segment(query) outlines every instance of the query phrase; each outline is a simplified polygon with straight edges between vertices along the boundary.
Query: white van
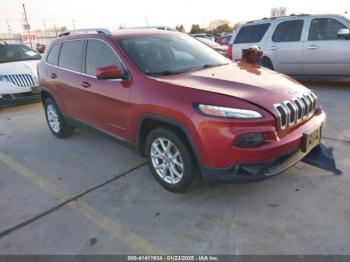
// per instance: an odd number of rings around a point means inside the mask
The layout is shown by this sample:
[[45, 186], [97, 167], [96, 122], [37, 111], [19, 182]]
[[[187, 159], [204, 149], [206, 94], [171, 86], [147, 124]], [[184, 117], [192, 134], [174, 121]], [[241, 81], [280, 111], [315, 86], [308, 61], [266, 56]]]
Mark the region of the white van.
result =
[[285, 17], [269, 18], [249, 22], [241, 26], [234, 34], [231, 40], [229, 50], [229, 54], [234, 61], [240, 58], [242, 49], [255, 45], [260, 46], [264, 52], [264, 57], [262, 62], [263, 66], [273, 69], [279, 72], [301, 78], [311, 79], [314, 77], [317, 79], [346, 78], [350, 77], [350, 20], [344, 16], [336, 15], [293, 15]]
[[21, 44], [9, 44], [5, 43], [0, 43], [0, 106], [6, 104], [17, 102], [22, 102], [39, 98], [38, 97], [38, 86], [36, 74], [36, 67], [41, 57], [38, 53], [26, 46]]

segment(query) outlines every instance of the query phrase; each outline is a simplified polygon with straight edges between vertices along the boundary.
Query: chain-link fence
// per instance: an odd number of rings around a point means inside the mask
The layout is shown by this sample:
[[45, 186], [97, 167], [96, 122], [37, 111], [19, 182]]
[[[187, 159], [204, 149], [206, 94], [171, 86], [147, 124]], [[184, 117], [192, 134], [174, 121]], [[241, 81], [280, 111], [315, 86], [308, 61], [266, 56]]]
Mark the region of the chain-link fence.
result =
[[[62, 31], [56, 31], [42, 30], [39, 30], [35, 31], [31, 31], [30, 34], [35, 36], [34, 40], [32, 42], [32, 46], [31, 46], [34, 50], [36, 48], [37, 44], [44, 45], [48, 45], [48, 44], [52, 38], [53, 39], [57, 37]], [[21, 33], [0, 33], [0, 40], [10, 44], [10, 43], [25, 44], [29, 46], [30, 46], [30, 43], [28, 40], [24, 42], [23, 42], [22, 35]], [[26, 34], [26, 32], [23, 33]]]

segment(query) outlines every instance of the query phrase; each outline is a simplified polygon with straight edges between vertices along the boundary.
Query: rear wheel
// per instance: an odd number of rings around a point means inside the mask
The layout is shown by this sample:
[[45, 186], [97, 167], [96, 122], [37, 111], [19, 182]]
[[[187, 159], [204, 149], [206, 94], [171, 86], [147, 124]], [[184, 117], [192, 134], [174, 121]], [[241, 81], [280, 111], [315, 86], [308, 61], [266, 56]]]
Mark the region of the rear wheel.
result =
[[146, 155], [149, 166], [154, 176], [161, 185], [170, 191], [178, 193], [186, 191], [193, 183], [197, 175], [197, 170], [194, 158], [191, 151], [183, 137], [177, 132], [170, 131], [169, 129], [160, 127], [161, 128], [156, 128], [151, 131], [146, 140]]
[[51, 131], [56, 137], [61, 138], [65, 138], [70, 136], [73, 134], [74, 128], [68, 124], [64, 118], [55, 102], [50, 98], [47, 98], [44, 103], [45, 109], [46, 119], [49, 127]]

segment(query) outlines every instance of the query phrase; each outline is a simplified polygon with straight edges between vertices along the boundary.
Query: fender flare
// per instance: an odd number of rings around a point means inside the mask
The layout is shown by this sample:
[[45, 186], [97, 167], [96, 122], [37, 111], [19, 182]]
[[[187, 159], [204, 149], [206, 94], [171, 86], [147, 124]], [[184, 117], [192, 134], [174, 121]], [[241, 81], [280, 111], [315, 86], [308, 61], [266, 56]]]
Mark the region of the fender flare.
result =
[[163, 116], [152, 114], [143, 114], [140, 118], [137, 125], [137, 133], [136, 144], [139, 154], [142, 155], [142, 142], [140, 138], [141, 138], [141, 128], [145, 120], [153, 120], [161, 122], [165, 124], [172, 125], [176, 127], [181, 130], [187, 140], [195, 158], [199, 168], [201, 169], [202, 165], [201, 164], [201, 159], [196, 146], [191, 135], [186, 126], [182, 123], [176, 120]]

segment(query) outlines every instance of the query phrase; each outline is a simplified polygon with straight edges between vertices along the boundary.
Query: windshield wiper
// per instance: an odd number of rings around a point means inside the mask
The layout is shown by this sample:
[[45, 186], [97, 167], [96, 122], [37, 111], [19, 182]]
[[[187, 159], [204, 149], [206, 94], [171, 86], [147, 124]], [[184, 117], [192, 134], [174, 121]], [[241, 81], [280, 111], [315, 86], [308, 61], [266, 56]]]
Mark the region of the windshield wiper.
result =
[[194, 71], [202, 69], [210, 68], [215, 67], [226, 65], [229, 63], [221, 63], [219, 64], [206, 64], [201, 66], [195, 67], [189, 70], [190, 71]]
[[172, 71], [166, 70], [158, 72], [145, 72], [146, 75], [151, 76], [165, 76], [179, 74], [194, 71], [198, 70], [203, 69], [214, 67], [223, 66], [223, 65], [227, 65], [229, 63], [224, 63], [220, 64], [207, 64], [200, 66], [179, 71]]
[[146, 75], [151, 76], [165, 76], [177, 74], [182, 73], [180, 72], [175, 71], [163, 70], [165, 71], [155, 72], [145, 72]]

